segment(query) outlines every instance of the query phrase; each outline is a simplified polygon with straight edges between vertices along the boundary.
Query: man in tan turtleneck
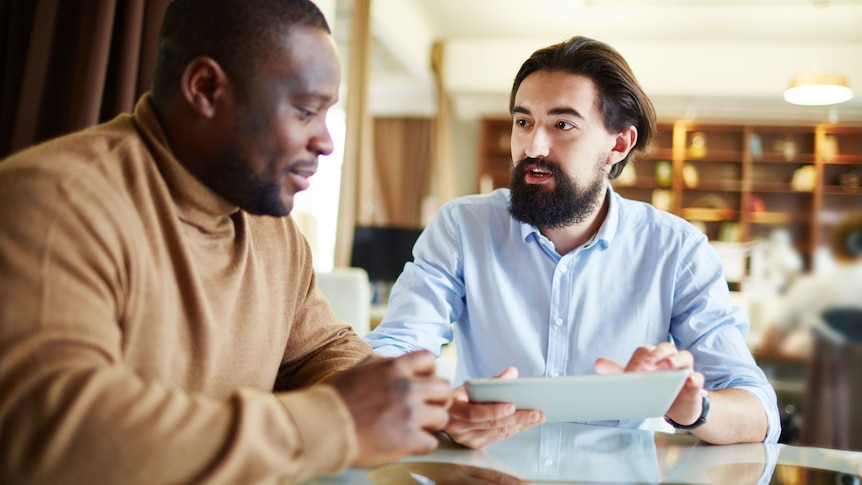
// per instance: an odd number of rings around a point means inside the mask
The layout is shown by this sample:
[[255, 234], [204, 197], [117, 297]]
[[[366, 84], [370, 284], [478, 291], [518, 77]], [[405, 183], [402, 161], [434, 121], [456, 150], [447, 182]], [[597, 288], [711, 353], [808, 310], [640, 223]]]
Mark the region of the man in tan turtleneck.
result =
[[338, 96], [340, 68], [333, 40], [321, 12], [308, 0], [174, 0], [166, 11], [151, 92], [141, 98], [131, 115], [22, 151], [0, 164], [0, 483], [229, 483], [292, 482], [351, 466], [373, 466], [432, 449], [438, 443], [432, 433], [446, 425], [452, 387], [434, 376], [434, 356], [424, 351], [396, 359], [370, 358], [370, 348], [337, 318], [316, 285], [309, 246], [289, 216], [295, 194], [306, 188], [321, 156], [333, 150], [324, 117]]

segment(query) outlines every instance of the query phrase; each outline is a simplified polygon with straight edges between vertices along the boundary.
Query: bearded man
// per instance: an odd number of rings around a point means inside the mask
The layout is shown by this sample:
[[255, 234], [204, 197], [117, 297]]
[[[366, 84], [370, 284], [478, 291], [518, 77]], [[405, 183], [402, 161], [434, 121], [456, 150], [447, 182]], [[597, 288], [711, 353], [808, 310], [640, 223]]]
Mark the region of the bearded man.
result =
[[[641, 202], [627, 200], [614, 192], [609, 181], [617, 177], [633, 155], [647, 146], [655, 128], [655, 110], [622, 56], [609, 45], [581, 36], [533, 52], [516, 75], [510, 99], [512, 171], [511, 188], [458, 199], [441, 208], [414, 246], [414, 262], [408, 263], [393, 287], [383, 322], [365, 338], [379, 355], [395, 356], [423, 348], [440, 355], [442, 345], [457, 341], [456, 386], [471, 378], [572, 375], [690, 368], [691, 373], [664, 418], [708, 443], [776, 442], [780, 429], [775, 394], [744, 341], [750, 323], [742, 310], [732, 305], [720, 258], [702, 233], [685, 220]], [[463, 387], [458, 387], [445, 431], [455, 441], [472, 448], [485, 446], [544, 421], [542, 412], [516, 409], [511, 403], [483, 404], [469, 402]], [[637, 428], [650, 426], [643, 420], [600, 423]]]

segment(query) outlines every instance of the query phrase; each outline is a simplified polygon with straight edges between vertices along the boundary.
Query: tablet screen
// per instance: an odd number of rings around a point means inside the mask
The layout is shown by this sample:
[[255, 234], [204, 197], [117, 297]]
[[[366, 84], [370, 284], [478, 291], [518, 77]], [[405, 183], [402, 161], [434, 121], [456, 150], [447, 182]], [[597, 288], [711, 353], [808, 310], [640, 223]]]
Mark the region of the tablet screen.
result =
[[547, 422], [562, 422], [642, 419], [663, 416], [672, 404], [689, 374], [689, 369], [663, 371], [635, 372], [607, 375], [584, 375], [557, 377], [530, 377], [514, 379], [489, 378], [468, 380], [465, 385], [470, 400], [474, 402], [512, 402], [520, 409], [536, 409], [545, 413]]

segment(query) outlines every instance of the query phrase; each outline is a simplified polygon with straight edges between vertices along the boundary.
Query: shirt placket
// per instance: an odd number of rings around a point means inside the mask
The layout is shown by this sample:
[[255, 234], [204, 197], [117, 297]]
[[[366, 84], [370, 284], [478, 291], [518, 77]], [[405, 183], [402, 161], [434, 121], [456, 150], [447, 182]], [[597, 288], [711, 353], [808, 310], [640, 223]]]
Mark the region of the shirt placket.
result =
[[545, 376], [554, 377], [565, 375], [568, 357], [569, 328], [570, 324], [566, 317], [569, 313], [568, 307], [571, 299], [565, 296], [570, 294], [572, 265], [571, 254], [561, 258], [557, 263], [554, 270], [551, 291], [548, 332], [548, 351]]

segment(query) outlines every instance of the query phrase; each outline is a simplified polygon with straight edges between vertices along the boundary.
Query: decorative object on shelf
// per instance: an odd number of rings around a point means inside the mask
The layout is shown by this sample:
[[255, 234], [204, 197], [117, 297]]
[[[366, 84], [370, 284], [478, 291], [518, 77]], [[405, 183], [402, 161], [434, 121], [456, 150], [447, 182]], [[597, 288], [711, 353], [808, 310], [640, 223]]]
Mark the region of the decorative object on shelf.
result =
[[817, 182], [817, 172], [815, 166], [811, 165], [805, 165], [795, 170], [792, 178], [791, 185], [793, 190], [803, 192], [811, 192], [816, 188]]
[[636, 170], [633, 164], [629, 163], [624, 167], [622, 171], [617, 178], [613, 181], [615, 186], [634, 186], [637, 182], [637, 175]]
[[691, 139], [691, 143], [689, 147], [689, 153], [692, 158], [702, 158], [706, 156], [707, 152], [707, 141], [706, 134], [702, 132], [693, 132]]
[[725, 222], [721, 224], [719, 231], [718, 240], [725, 242], [742, 242], [742, 229], [739, 223], [735, 222]]
[[813, 106], [839, 104], [848, 101], [853, 98], [853, 93], [845, 76], [837, 74], [813, 73], [802, 73], [793, 77], [789, 87], [784, 93], [784, 100], [792, 104]]
[[716, 221], [726, 221], [733, 220], [736, 216], [735, 211], [727, 201], [720, 195], [713, 193], [708, 193], [696, 199], [683, 210], [683, 217], [689, 220]]
[[822, 139], [821, 150], [821, 154], [823, 161], [829, 163], [834, 162], [838, 154], [838, 138], [834, 135], [824, 135]]
[[756, 161], [761, 160], [763, 153], [762, 141], [760, 135], [756, 133], [752, 133], [749, 140], [749, 147], [752, 159]]
[[713, 193], [703, 195], [691, 203], [692, 207], [716, 209], [730, 209], [730, 206], [724, 198], [717, 194]]
[[692, 164], [686, 163], [683, 167], [682, 174], [684, 183], [687, 188], [697, 188], [699, 181], [699, 176], [698, 172], [697, 167]]
[[839, 184], [844, 187], [857, 188], [862, 186], [862, 172], [852, 170], [839, 175]]
[[779, 151], [782, 155], [785, 161], [789, 162], [794, 160], [797, 154], [797, 147], [796, 142], [793, 138], [788, 135], [784, 140], [776, 140], [776, 151]]
[[752, 194], [749, 198], [749, 206], [748, 208], [750, 212], [763, 212], [767, 209], [764, 201], [762, 198]]
[[673, 192], [669, 190], [659, 189], [652, 190], [651, 204], [658, 209], [669, 212], [673, 209], [674, 197]]
[[655, 167], [655, 173], [656, 179], [658, 186], [663, 187], [670, 187], [672, 182], [673, 173], [671, 161], [667, 160], [661, 160], [656, 162]]

